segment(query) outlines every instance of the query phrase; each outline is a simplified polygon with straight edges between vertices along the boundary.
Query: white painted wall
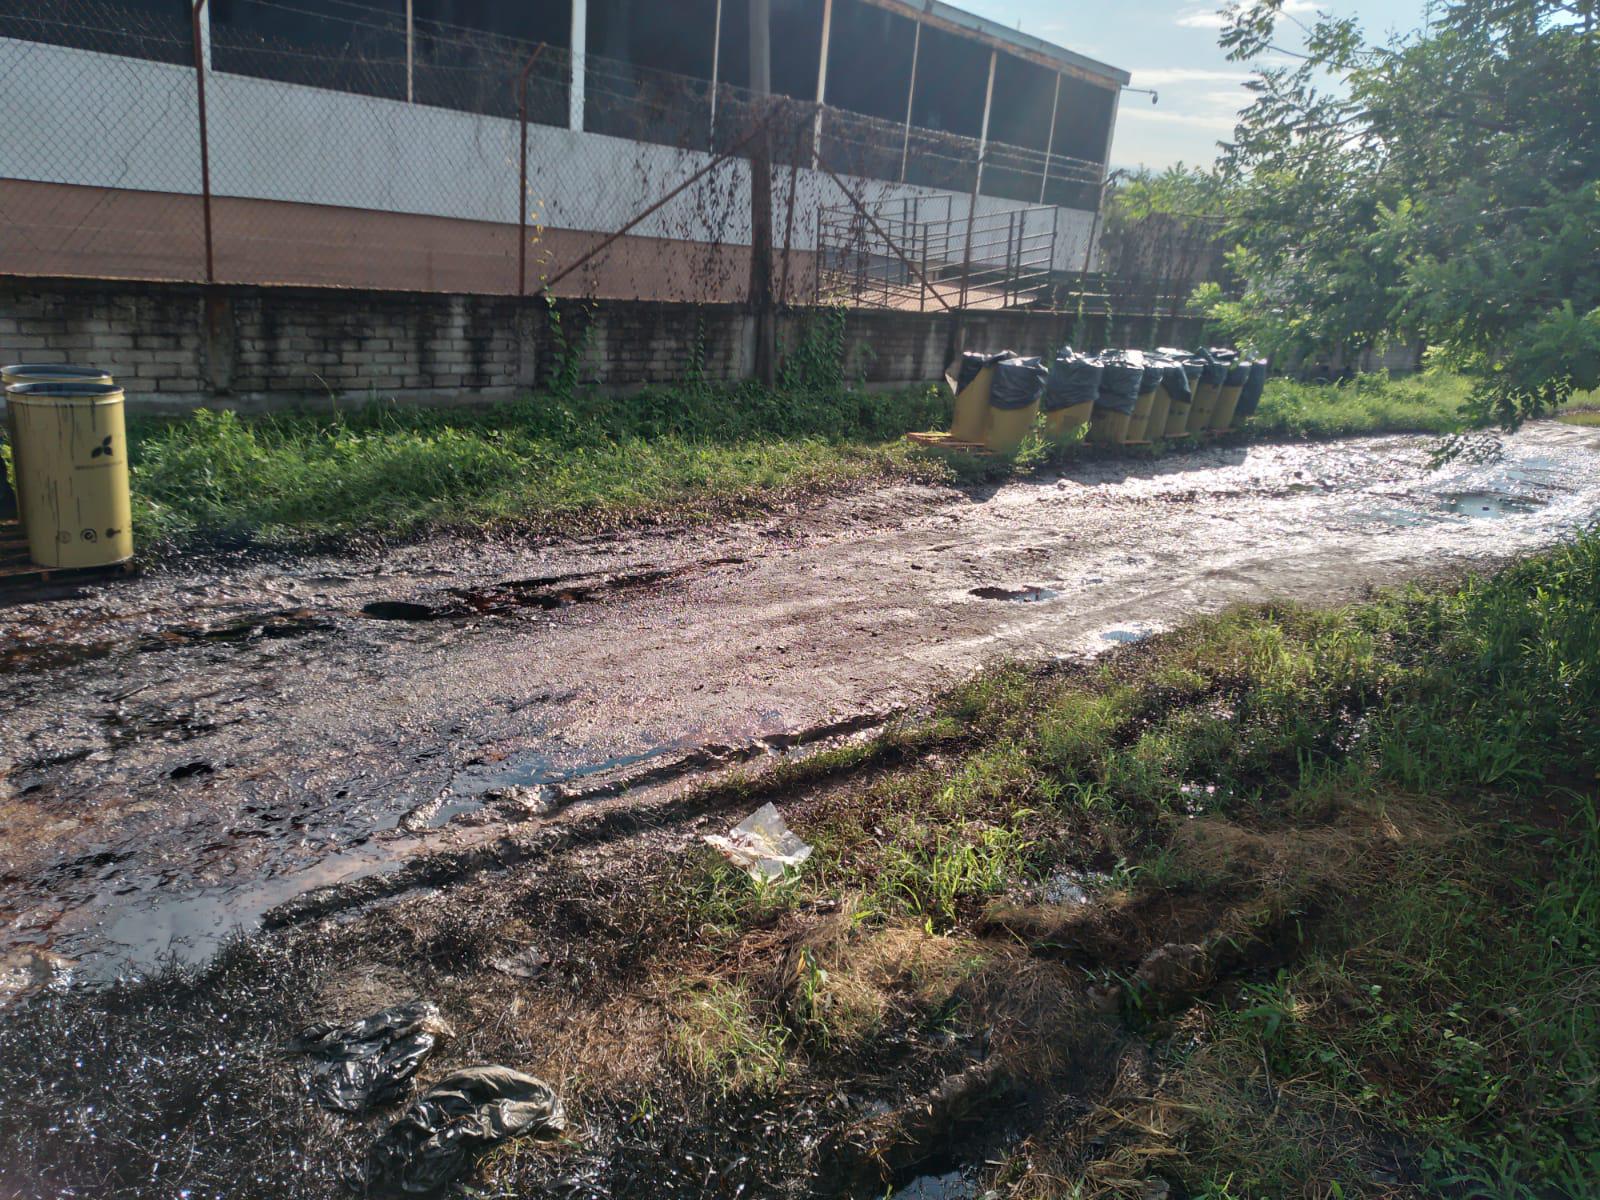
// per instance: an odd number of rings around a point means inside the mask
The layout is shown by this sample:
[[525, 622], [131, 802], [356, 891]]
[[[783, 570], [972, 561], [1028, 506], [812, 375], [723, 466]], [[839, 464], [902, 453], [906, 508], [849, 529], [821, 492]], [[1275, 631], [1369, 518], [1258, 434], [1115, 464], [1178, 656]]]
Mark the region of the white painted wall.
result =
[[[518, 122], [212, 71], [206, 77], [213, 194], [511, 223], [518, 221]], [[0, 148], [0, 175], [28, 180], [190, 194], [200, 193], [194, 69], [12, 39], [0, 39], [0, 112], [8, 113], [8, 128]], [[707, 163], [709, 154], [531, 123], [528, 127], [529, 219], [558, 228], [610, 233]], [[740, 160], [689, 189], [631, 231], [642, 236], [749, 244], [748, 167]], [[827, 174], [802, 168], [796, 182], [793, 246], [815, 249], [816, 206], [848, 203]], [[1093, 214], [1060, 208], [1055, 258], [1058, 270], [1081, 268]], [[952, 216], [965, 217], [968, 196], [882, 181], [851, 179], [846, 181], [869, 206], [911, 196], [950, 197]], [[779, 170], [774, 185], [774, 228], [780, 240], [788, 204], [788, 172]], [[1029, 207], [1019, 202], [980, 196], [979, 216]]]

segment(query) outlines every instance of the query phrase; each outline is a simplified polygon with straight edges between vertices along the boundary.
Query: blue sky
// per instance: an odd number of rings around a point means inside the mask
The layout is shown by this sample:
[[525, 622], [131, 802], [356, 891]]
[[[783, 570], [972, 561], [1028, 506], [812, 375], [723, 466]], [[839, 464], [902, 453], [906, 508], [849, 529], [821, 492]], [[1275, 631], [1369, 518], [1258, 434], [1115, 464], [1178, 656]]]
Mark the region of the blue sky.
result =
[[[1152, 107], [1148, 95], [1123, 95], [1111, 159], [1112, 166], [1164, 167], [1179, 161], [1206, 165], [1216, 156], [1215, 142], [1232, 134], [1233, 115], [1246, 101], [1242, 83], [1250, 74], [1246, 65], [1228, 62], [1216, 43], [1222, 20], [1216, 0], [952, 0], [957, 6], [1060, 45], [1132, 72], [1132, 87], [1155, 88], [1160, 102]], [[1426, 0], [1287, 0], [1286, 9], [1306, 21], [1317, 11], [1360, 18], [1370, 40], [1382, 40], [1391, 32], [1406, 32], [1421, 25]]]

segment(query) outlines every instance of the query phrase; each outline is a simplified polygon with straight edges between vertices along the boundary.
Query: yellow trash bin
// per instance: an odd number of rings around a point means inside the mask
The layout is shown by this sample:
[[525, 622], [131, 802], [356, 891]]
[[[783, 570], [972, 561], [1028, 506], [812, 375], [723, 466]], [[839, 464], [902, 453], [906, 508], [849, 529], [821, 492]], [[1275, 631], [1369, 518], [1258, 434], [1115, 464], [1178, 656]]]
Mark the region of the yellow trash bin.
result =
[[1048, 372], [1039, 357], [1027, 358], [1012, 358], [997, 364], [992, 368], [994, 374], [989, 401], [990, 412], [985, 437], [986, 448], [1001, 454], [1014, 454], [1034, 426], [1039, 412], [1040, 397]]
[[1125, 442], [1129, 425], [1136, 405], [1144, 373], [1143, 361], [1123, 352], [1110, 352], [1102, 356], [1103, 372], [1088, 440], [1095, 445], [1119, 445]]
[[12, 385], [6, 394], [15, 434], [15, 452], [26, 465], [21, 478], [22, 508], [31, 557], [38, 565], [51, 568], [76, 568], [112, 565], [132, 558], [133, 550], [123, 391], [108, 383], [31, 382]]
[[[0, 366], [0, 389], [7, 389], [14, 384], [28, 382], [76, 382], [113, 383], [112, 376], [98, 368], [73, 366], [66, 364], [36, 364], [25, 363]], [[18, 454], [15, 433], [8, 404], [7, 415], [7, 436], [11, 446], [13, 479], [19, 520], [22, 515], [21, 505], [23, 460]]]
[[1248, 363], [1233, 362], [1230, 366], [1220, 390], [1210, 425], [1212, 431], [1218, 433], [1225, 432], [1232, 427], [1243, 389], [1249, 377], [1250, 367]]
[[1227, 374], [1227, 365], [1208, 357], [1204, 361], [1199, 378], [1195, 385], [1187, 427], [1189, 435], [1200, 435], [1208, 432], [1218, 401], [1221, 388]]
[[990, 415], [990, 397], [996, 364], [1016, 356], [1010, 350], [994, 354], [967, 352], [963, 354], [952, 386], [955, 394], [954, 410], [950, 434], [952, 440], [977, 443], [984, 442]]
[[1077, 354], [1068, 349], [1057, 356], [1046, 381], [1041, 406], [1044, 416], [1044, 436], [1053, 442], [1062, 443], [1069, 441], [1080, 429], [1091, 421], [1103, 370], [1101, 364], [1092, 356]]
[[1160, 382], [1157, 387], [1148, 418], [1146, 439], [1152, 443], [1162, 440], [1165, 435], [1165, 429], [1170, 415], [1171, 395], [1168, 389], [1167, 378], [1169, 372], [1181, 376], [1183, 371], [1180, 365], [1167, 358], [1156, 358], [1151, 360], [1160, 370]]
[[1158, 365], [1150, 358], [1143, 358], [1143, 374], [1125, 436], [1125, 444], [1148, 444], [1149, 432], [1158, 390], [1161, 384], [1162, 374]]

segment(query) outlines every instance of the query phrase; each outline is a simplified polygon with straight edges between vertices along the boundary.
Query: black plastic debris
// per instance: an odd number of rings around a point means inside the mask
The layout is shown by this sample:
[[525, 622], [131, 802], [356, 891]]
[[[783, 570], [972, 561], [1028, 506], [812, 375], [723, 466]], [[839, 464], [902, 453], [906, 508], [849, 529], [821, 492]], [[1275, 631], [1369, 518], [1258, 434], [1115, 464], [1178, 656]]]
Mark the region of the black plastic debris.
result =
[[287, 1047], [291, 1052], [308, 1054], [317, 1059], [311, 1069], [310, 1090], [318, 1105], [331, 1111], [354, 1114], [400, 1100], [410, 1092], [410, 1079], [441, 1040], [455, 1035], [432, 1002], [418, 1000], [397, 1005], [349, 1023], [319, 1022], [304, 1029]]
[[1070, 348], [1062, 351], [1051, 366], [1045, 386], [1041, 407], [1046, 412], [1053, 412], [1094, 401], [1098, 393], [1103, 371], [1101, 363], [1091, 356], [1073, 353]]
[[1039, 357], [1023, 358], [1017, 357], [997, 364], [990, 400], [991, 407], [1007, 410], [1016, 410], [1026, 408], [1037, 400], [1045, 384], [1048, 371]]
[[383, 1194], [427, 1195], [439, 1192], [470, 1168], [480, 1154], [505, 1140], [529, 1135], [545, 1137], [557, 1136], [567, 1128], [562, 1105], [554, 1091], [541, 1080], [499, 1065], [462, 1069], [445, 1076], [419, 1098], [371, 1145], [363, 1173], [349, 1181], [354, 1190]]

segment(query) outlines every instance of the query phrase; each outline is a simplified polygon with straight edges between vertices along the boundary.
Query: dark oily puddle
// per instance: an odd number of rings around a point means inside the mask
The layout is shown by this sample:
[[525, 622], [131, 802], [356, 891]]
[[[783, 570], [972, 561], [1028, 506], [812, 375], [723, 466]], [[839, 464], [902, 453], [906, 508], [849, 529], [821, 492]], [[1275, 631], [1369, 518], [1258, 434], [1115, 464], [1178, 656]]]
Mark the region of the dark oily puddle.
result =
[[712, 559], [679, 567], [645, 567], [625, 573], [601, 574], [565, 574], [506, 581], [479, 588], [449, 588], [439, 601], [407, 600], [380, 600], [367, 603], [359, 610], [362, 615], [379, 620], [412, 621], [448, 620], [511, 612], [520, 609], [554, 610], [581, 603], [594, 602], [616, 594], [650, 587], [688, 574], [720, 566], [741, 564], [747, 560], [737, 556]]
[[1028, 603], [1035, 603], [1047, 601], [1057, 598], [1060, 594], [1057, 590], [1037, 585], [1023, 585], [1016, 587], [1006, 587], [987, 585], [970, 589], [969, 594], [980, 599]]
[[242, 647], [333, 630], [333, 622], [303, 607], [246, 615], [208, 624], [174, 626], [123, 640], [74, 641], [69, 630], [54, 631], [58, 636], [21, 634], [0, 639], [0, 672], [43, 670], [103, 659], [117, 653], [142, 654], [188, 646], [205, 645]]

